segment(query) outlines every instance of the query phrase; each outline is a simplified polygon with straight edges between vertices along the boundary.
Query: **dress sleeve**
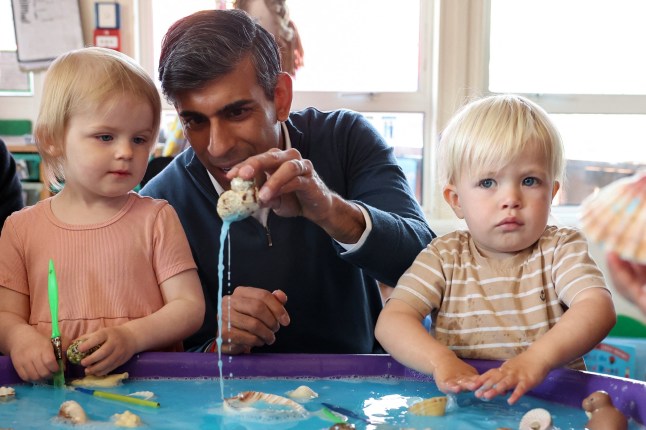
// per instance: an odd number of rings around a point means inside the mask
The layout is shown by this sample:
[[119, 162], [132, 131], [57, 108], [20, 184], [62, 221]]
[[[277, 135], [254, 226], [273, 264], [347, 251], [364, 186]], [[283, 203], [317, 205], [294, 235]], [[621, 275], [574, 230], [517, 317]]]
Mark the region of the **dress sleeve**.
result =
[[186, 236], [178, 217], [177, 213], [171, 205], [166, 204], [160, 211], [155, 221], [155, 231], [153, 255], [153, 263], [158, 283], [161, 284], [166, 280], [182, 272], [196, 267]]

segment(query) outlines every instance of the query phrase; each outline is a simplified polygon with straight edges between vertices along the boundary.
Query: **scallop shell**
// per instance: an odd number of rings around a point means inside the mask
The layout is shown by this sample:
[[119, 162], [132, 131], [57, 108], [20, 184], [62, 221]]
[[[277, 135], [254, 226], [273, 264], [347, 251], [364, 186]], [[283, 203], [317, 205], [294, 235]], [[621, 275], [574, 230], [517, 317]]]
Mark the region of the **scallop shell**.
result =
[[15, 397], [15, 389], [11, 387], [7, 387], [3, 386], [1, 387], [0, 388], [0, 401], [6, 401], [13, 400]]
[[408, 411], [416, 415], [431, 416], [444, 416], [446, 409], [447, 397], [443, 396], [435, 397], [423, 400], [414, 404], [408, 408]]
[[614, 251], [624, 259], [646, 265], [646, 171], [635, 175], [615, 181], [600, 190], [595, 194], [586, 198], [582, 204], [582, 227], [589, 240], [602, 244], [607, 251]]
[[224, 399], [224, 409], [230, 412], [241, 414], [251, 414], [259, 416], [276, 416], [284, 418], [306, 418], [309, 414], [305, 408], [296, 402], [288, 398], [273, 394], [254, 391], [246, 391], [240, 393], [234, 397]]
[[290, 398], [298, 400], [308, 400], [313, 399], [318, 397], [318, 394], [309, 387], [304, 385], [301, 385], [295, 389], [286, 393]]
[[130, 412], [130, 411], [126, 410], [121, 414], [114, 414], [111, 418], [115, 426], [122, 427], [127, 427], [132, 428], [141, 426], [142, 424], [141, 418], [137, 415]]
[[89, 375], [83, 378], [74, 380], [70, 383], [74, 386], [91, 387], [113, 387], [121, 384], [121, 382], [129, 377], [129, 373], [125, 372], [120, 374], [112, 374], [103, 376]]
[[519, 430], [553, 430], [552, 422], [552, 418], [550, 412], [542, 408], [536, 408], [527, 412], [522, 418], [519, 426]]
[[94, 352], [99, 349], [101, 345], [98, 345], [85, 352], [80, 352], [78, 349], [79, 345], [86, 339], [78, 339], [71, 344], [67, 349], [66, 354], [69, 362], [73, 364], [78, 365], [82, 359], [90, 355]]
[[240, 178], [234, 178], [231, 182], [231, 189], [222, 193], [219, 198], [217, 204], [217, 211], [221, 218], [226, 221], [232, 222], [241, 220], [251, 215], [259, 209], [257, 190], [253, 181], [247, 181]]
[[82, 424], [87, 423], [88, 419], [86, 414], [80, 404], [73, 400], [69, 400], [62, 403], [59, 409], [58, 416], [65, 420], [70, 422], [73, 424]]

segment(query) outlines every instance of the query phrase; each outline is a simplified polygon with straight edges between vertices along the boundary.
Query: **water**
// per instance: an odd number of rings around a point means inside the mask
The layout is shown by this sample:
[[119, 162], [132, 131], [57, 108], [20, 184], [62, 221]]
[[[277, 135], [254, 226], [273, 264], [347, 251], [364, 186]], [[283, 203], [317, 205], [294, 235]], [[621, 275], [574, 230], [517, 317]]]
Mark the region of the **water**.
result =
[[[153, 399], [161, 404], [160, 408], [151, 408], [120, 403], [65, 389], [42, 385], [15, 385], [16, 399], [8, 402], [0, 402], [0, 428], [31, 429], [54, 428], [82, 428], [59, 421], [56, 417], [60, 404], [67, 400], [76, 400], [84, 409], [92, 423], [82, 426], [83, 430], [116, 428], [110, 421], [112, 415], [128, 410], [140, 416], [144, 428], [165, 429], [215, 429], [236, 430], [285, 429], [314, 430], [327, 429], [334, 424], [325, 419], [322, 410], [322, 403], [329, 403], [352, 411], [370, 422], [350, 419], [357, 429], [445, 429], [458, 430], [495, 429], [501, 427], [516, 429], [524, 413], [533, 408], [541, 407], [551, 412], [556, 430], [583, 429], [588, 419], [582, 409], [567, 407], [525, 395], [515, 406], [508, 406], [502, 397], [488, 402], [479, 401], [470, 393], [459, 394], [456, 407], [450, 409], [444, 417], [420, 417], [407, 413], [408, 406], [422, 399], [441, 395], [433, 382], [392, 378], [318, 379], [269, 379], [265, 378], [227, 379], [225, 397], [232, 397], [243, 391], [259, 391], [283, 396], [301, 385], [306, 385], [318, 393], [319, 397], [308, 401], [299, 401], [309, 413], [302, 419], [289, 419], [255, 410], [245, 414], [225, 411], [217, 388], [218, 378], [194, 379], [157, 379], [153, 380], [129, 379], [121, 386], [104, 390], [124, 394], [140, 391], [151, 391], [157, 396]], [[629, 429], [645, 429], [632, 421]]]
[[221, 350], [222, 342], [222, 306], [223, 288], [224, 258], [224, 246], [229, 230], [230, 225], [232, 221], [228, 219], [223, 219], [223, 224], [220, 235], [220, 244], [218, 260], [218, 279], [219, 283], [218, 288], [218, 301], [217, 308], [218, 322], [217, 320], [218, 328], [218, 335], [216, 339], [218, 359], [218, 365], [220, 380], [221, 399], [224, 399], [224, 389], [223, 366]]

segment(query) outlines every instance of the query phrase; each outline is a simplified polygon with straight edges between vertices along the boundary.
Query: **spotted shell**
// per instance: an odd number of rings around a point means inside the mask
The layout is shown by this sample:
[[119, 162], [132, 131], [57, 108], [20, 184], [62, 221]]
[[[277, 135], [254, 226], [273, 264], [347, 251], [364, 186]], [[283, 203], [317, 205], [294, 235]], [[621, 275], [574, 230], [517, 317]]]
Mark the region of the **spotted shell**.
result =
[[99, 349], [101, 345], [98, 345], [85, 352], [80, 352], [78, 349], [79, 345], [85, 340], [83, 339], [78, 339], [69, 346], [66, 352], [67, 357], [70, 363], [78, 365], [82, 359], [90, 355], [94, 352]]
[[247, 181], [240, 178], [234, 178], [231, 182], [231, 189], [222, 193], [219, 198], [217, 204], [217, 212], [223, 220], [232, 222], [241, 220], [251, 215], [259, 209], [257, 190], [253, 181]]
[[447, 397], [443, 396], [435, 397], [423, 400], [414, 404], [408, 408], [408, 411], [416, 415], [431, 416], [444, 416], [446, 409]]

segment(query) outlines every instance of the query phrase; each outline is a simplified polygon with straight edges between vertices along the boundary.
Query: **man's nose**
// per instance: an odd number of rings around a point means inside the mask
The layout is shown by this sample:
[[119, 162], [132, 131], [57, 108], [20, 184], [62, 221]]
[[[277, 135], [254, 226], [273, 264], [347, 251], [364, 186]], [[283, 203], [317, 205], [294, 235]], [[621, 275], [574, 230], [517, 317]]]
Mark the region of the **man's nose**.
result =
[[230, 127], [226, 124], [222, 124], [219, 120], [211, 121], [210, 127], [208, 151], [211, 156], [215, 158], [225, 155], [235, 144], [235, 138]]

